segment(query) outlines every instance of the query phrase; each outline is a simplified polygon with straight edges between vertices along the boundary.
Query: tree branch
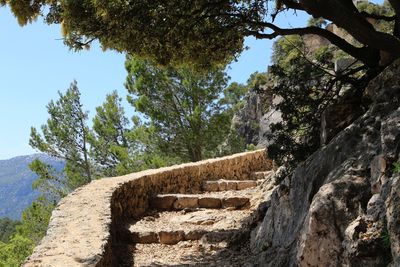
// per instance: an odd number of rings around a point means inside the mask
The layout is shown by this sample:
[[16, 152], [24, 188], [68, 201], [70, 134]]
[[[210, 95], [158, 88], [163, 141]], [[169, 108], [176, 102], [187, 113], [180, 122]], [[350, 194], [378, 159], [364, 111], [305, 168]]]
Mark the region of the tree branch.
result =
[[388, 0], [390, 4], [394, 10], [396, 15], [395, 23], [393, 33], [394, 36], [399, 37], [400, 35], [400, 1], [398, 0]]
[[258, 22], [259, 25], [270, 29], [274, 31], [271, 33], [263, 33], [256, 31], [248, 30], [247, 33], [261, 39], [272, 39], [280, 35], [284, 36], [289, 35], [302, 35], [313, 34], [318, 35], [325, 38], [338, 47], [350, 55], [368, 65], [374, 65], [378, 63], [379, 59], [374, 57], [370, 54], [371, 50], [367, 48], [362, 48], [356, 47], [352, 45], [346, 41], [335, 34], [327, 30], [318, 27], [312, 26], [303, 28], [299, 28], [283, 29], [271, 23], [263, 22]]
[[[306, 12], [315, 17], [321, 17], [329, 20], [339, 27], [344, 29], [358, 41], [368, 47], [385, 51], [395, 57], [400, 56], [400, 41], [395, 36], [382, 32], [376, 30], [356, 8], [352, 0], [332, 0], [326, 1], [304, 0], [299, 0], [299, 2], [304, 8]], [[398, 0], [390, 0], [391, 4], [393, 2], [400, 7], [400, 4]]]
[[360, 13], [360, 14], [367, 18], [370, 18], [378, 20], [390, 21], [394, 21], [396, 19], [396, 15], [391, 16], [387, 16], [375, 14], [371, 14], [364, 11], [363, 11], [361, 12]]

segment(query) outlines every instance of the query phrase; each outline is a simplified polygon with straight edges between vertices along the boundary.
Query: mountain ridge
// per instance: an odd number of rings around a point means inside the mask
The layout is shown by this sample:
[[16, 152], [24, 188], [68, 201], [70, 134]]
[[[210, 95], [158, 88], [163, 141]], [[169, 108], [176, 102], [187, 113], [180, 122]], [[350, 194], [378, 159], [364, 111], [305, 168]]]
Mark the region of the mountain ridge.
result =
[[37, 158], [59, 170], [60, 170], [65, 166], [63, 161], [47, 155], [39, 153], [34, 154], [17, 156], [6, 160], [0, 160], [0, 217], [8, 217], [12, 219], [20, 219], [23, 210], [31, 204], [33, 200], [40, 194], [35, 190], [32, 189], [32, 183], [38, 176], [29, 169], [29, 165], [33, 160]]

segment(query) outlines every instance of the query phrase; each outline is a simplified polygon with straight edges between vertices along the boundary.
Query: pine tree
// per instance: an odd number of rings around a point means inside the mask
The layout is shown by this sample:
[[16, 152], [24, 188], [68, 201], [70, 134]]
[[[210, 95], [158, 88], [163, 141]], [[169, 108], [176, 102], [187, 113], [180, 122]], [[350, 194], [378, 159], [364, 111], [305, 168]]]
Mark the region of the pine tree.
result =
[[92, 179], [92, 165], [89, 158], [89, 152], [88, 141], [89, 129], [87, 125], [88, 113], [84, 111], [81, 102], [79, 89], [75, 80], [70, 86], [64, 95], [59, 91], [59, 98], [56, 102], [52, 101], [48, 104], [47, 109], [50, 116], [46, 124], [41, 126], [41, 135], [35, 127], [31, 127], [31, 135], [29, 143], [32, 147], [42, 152], [65, 161], [66, 165], [64, 170], [68, 185], [72, 189], [76, 188], [91, 181]]
[[91, 146], [90, 153], [92, 158], [97, 164], [99, 166], [100, 176], [114, 176], [126, 174], [134, 171], [136, 166], [132, 156], [135, 150], [135, 143], [131, 137], [131, 126], [123, 108], [121, 104], [121, 99], [115, 90], [112, 94], [107, 95], [106, 100], [103, 105], [96, 108], [96, 114], [93, 120], [93, 126], [89, 141]]
[[179, 156], [183, 161], [197, 161], [215, 155], [217, 147], [228, 133], [232, 114], [229, 110], [232, 105], [227, 101], [221, 101], [228, 79], [225, 73], [219, 68], [213, 68], [206, 72], [199, 73], [186, 66], [176, 67], [159, 68], [155, 63], [148, 60], [142, 60], [131, 56], [126, 63], [128, 74], [126, 86], [130, 94], [129, 101], [138, 111], [143, 113], [156, 129], [158, 136], [153, 141], [157, 143], [161, 151], [167, 154]]

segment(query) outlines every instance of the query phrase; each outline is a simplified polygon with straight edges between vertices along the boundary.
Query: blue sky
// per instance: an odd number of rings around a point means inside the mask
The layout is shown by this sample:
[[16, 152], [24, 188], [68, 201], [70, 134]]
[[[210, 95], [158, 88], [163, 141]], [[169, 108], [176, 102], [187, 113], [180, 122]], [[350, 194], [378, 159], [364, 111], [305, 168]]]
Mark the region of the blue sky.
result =
[[[95, 107], [101, 105], [107, 93], [117, 90], [123, 98], [126, 94], [123, 84], [125, 80], [126, 72], [124, 68], [125, 55], [110, 51], [103, 52], [99, 47], [94, 47], [90, 50], [77, 53], [69, 51], [63, 44], [59, 27], [45, 25], [40, 20], [28, 26], [20, 27], [13, 16], [7, 8], [0, 8], [0, 68], [0, 159], [5, 159], [20, 155], [35, 153], [28, 143], [31, 125], [37, 128], [44, 124], [48, 116], [46, 110], [46, 106], [50, 100], [58, 98], [57, 92], [66, 90], [74, 79], [77, 80], [82, 96], [83, 104], [92, 117], [94, 113]], [[251, 73], [258, 71], [265, 71], [270, 60], [272, 41], [247, 38], [245, 44], [251, 48], [241, 54], [239, 61], [231, 64], [228, 73], [231, 77], [231, 81], [245, 82]], [[291, 20], [294, 26], [304, 22], [306, 16], [295, 17], [291, 12], [281, 19]], [[126, 104], [127, 113], [133, 113]]]

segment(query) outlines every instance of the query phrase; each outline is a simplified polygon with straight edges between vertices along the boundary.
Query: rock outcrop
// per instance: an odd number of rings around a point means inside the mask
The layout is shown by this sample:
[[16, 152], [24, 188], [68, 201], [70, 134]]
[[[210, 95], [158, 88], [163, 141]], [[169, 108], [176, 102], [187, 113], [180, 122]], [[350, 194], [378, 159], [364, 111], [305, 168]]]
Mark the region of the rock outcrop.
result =
[[259, 253], [258, 262], [259, 266], [386, 266], [390, 263], [394, 266], [399, 266], [400, 240], [399, 241], [400, 205], [399, 174], [394, 174], [392, 164], [399, 159], [400, 145], [400, 62], [398, 61], [386, 69], [367, 86], [365, 97], [373, 101], [368, 110], [348, 127], [338, 134], [324, 147], [320, 149], [296, 168], [292, 174], [284, 178], [272, 195], [263, 220], [252, 232], [252, 248], [254, 253]]
[[260, 94], [255, 90], [251, 89], [246, 95], [245, 99], [245, 103], [243, 107], [235, 114], [232, 120], [232, 127], [235, 131], [243, 140], [244, 145], [250, 145], [248, 144], [258, 145], [260, 138], [260, 121], [265, 112], [265, 108], [266, 99]]
[[281, 112], [277, 109], [277, 105], [282, 101], [282, 97], [271, 94], [271, 85], [267, 83], [259, 88], [258, 90], [252, 89], [246, 95], [245, 105], [234, 116], [232, 120], [232, 128], [234, 128], [237, 135], [242, 138], [245, 147], [252, 144], [260, 148], [264, 148], [269, 144], [268, 139], [268, 135], [271, 134], [271, 124], [281, 122]]

